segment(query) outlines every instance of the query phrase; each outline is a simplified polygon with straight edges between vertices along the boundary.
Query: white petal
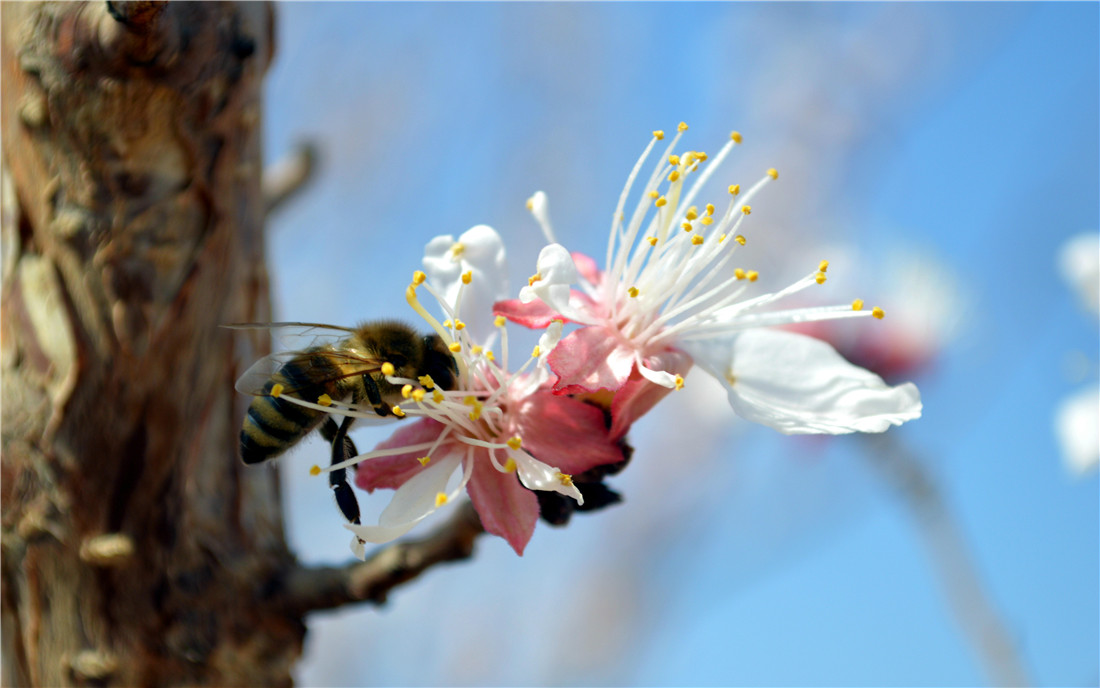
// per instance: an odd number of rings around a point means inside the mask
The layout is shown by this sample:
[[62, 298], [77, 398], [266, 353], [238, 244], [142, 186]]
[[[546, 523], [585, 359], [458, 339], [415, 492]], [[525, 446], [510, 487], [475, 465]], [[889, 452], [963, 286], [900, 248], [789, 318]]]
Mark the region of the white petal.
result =
[[350, 545], [350, 548], [354, 556], [360, 560], [365, 562], [365, 549], [362, 538], [353, 535]]
[[562, 337], [563, 325], [562, 321], [555, 320], [545, 329], [538, 342], [539, 350], [539, 361], [540, 365], [544, 364], [547, 357], [560, 341]]
[[528, 286], [521, 289], [519, 297], [521, 302], [530, 303], [537, 299], [542, 301], [552, 308], [568, 317], [572, 310], [569, 305], [569, 297], [571, 286], [578, 281], [578, 274], [573, 260], [567, 249], [559, 244], [551, 244], [541, 249], [537, 264], [537, 274], [539, 278]]
[[676, 376], [668, 372], [659, 370], [654, 370], [646, 366], [640, 355], [636, 355], [636, 362], [637, 368], [640, 374], [652, 383], [671, 389], [676, 387]]
[[[432, 286], [453, 309], [461, 291], [462, 303], [459, 308], [460, 318], [465, 321], [475, 342], [485, 342], [493, 331], [491, 312], [492, 303], [509, 298], [505, 247], [499, 234], [488, 225], [478, 225], [464, 232], [456, 241], [449, 235], [436, 237], [426, 245], [423, 261], [424, 270]], [[462, 285], [461, 276], [467, 272], [473, 273], [470, 284]]]
[[763, 329], [750, 331], [722, 339], [691, 342], [684, 347], [697, 364], [726, 385], [730, 404], [737, 413], [748, 420], [770, 426], [786, 434], [842, 434], [854, 432], [882, 432], [890, 427], [920, 417], [922, 409], [918, 389], [911, 382], [891, 388], [878, 376], [845, 360], [825, 341], [784, 331]]
[[459, 464], [460, 457], [452, 453], [443, 458], [434, 460], [424, 469], [405, 482], [401, 487], [396, 490], [390, 503], [379, 516], [379, 526], [389, 527], [420, 520], [436, 509], [436, 497], [441, 493], [445, 493], [448, 480]]
[[375, 543], [383, 543], [391, 541], [405, 534], [418, 523], [437, 509], [436, 502], [437, 496], [445, 491], [448, 480], [461, 461], [459, 455], [450, 455], [431, 463], [427, 468], [411, 478], [394, 493], [390, 503], [379, 517], [379, 525], [372, 526], [345, 524], [346, 528], [365, 541]]
[[1100, 459], [1100, 392], [1094, 386], [1076, 393], [1063, 401], [1056, 409], [1055, 428], [1066, 466], [1076, 474], [1081, 475], [1097, 469]]
[[[414, 521], [409, 523], [393, 527], [387, 527], [349, 524], [345, 523], [344, 527], [354, 533], [357, 538], [369, 543], [381, 544], [390, 542], [402, 536], [412, 529], [418, 521]], [[353, 553], [355, 548], [353, 544]]]
[[1100, 309], [1100, 234], [1092, 232], [1078, 235], [1065, 242], [1060, 250], [1059, 265], [1063, 277], [1077, 293], [1081, 303], [1095, 315]]
[[548, 243], [557, 243], [557, 241], [550, 222], [548, 212], [548, 200], [546, 194], [541, 191], [537, 191], [528, 201], [528, 209], [539, 224]]
[[518, 475], [522, 484], [529, 489], [534, 490], [553, 491], [574, 498], [579, 504], [583, 504], [583, 498], [578, 488], [572, 484], [565, 485], [561, 479], [561, 471], [536, 459], [524, 451], [509, 451], [508, 455], [516, 462]]

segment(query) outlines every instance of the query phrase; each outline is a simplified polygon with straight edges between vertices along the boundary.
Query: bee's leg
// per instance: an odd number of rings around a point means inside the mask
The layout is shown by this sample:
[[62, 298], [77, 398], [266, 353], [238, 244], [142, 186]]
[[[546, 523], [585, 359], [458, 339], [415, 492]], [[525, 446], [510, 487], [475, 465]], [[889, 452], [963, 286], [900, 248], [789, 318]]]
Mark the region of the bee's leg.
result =
[[[329, 416], [322, 427], [322, 435], [332, 442], [332, 464], [336, 464], [351, 458], [357, 454], [354, 443], [346, 434], [354, 418], [346, 417], [337, 427], [335, 421]], [[360, 512], [357, 499], [351, 487], [347, 481], [345, 468], [329, 471], [329, 481], [339, 508], [346, 520], [353, 524], [360, 525]]]
[[383, 417], [391, 414], [390, 409], [383, 403], [380, 391], [376, 382], [370, 374], [366, 374], [362, 376], [365, 391], [368, 399], [378, 415]]
[[[332, 416], [327, 416], [320, 428], [320, 432], [323, 438], [331, 444], [333, 444], [339, 432], [339, 426]], [[337, 460], [334, 454], [333, 463], [343, 461], [359, 454], [355, 444], [351, 437], [345, 432], [343, 436], [343, 448], [344, 456]]]

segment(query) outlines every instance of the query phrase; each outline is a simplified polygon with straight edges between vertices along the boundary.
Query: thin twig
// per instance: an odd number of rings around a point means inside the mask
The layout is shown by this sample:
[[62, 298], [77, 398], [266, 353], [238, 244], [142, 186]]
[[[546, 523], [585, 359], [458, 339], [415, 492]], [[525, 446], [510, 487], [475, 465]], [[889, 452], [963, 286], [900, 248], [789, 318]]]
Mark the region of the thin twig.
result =
[[262, 191], [266, 216], [271, 214], [304, 188], [313, 176], [317, 159], [317, 146], [310, 142], [306, 142], [299, 145], [289, 154], [264, 169], [262, 183]]
[[870, 449], [867, 453], [872, 463], [898, 491], [915, 517], [933, 565], [943, 587], [949, 606], [962, 630], [977, 654], [992, 684], [1004, 686], [1030, 686], [1030, 679], [1011, 637], [985, 590], [960, 528], [953, 518], [936, 483], [935, 477], [915, 454], [895, 438], [893, 433], [865, 436]]
[[470, 502], [460, 505], [450, 521], [423, 539], [395, 543], [378, 551], [364, 562], [354, 561], [340, 567], [312, 567], [296, 566], [289, 571], [278, 594], [279, 602], [294, 616], [299, 617], [310, 612], [337, 608], [351, 603], [368, 602], [379, 605], [385, 602], [390, 591], [438, 564], [464, 560], [473, 556], [475, 539], [484, 531], [476, 512]]

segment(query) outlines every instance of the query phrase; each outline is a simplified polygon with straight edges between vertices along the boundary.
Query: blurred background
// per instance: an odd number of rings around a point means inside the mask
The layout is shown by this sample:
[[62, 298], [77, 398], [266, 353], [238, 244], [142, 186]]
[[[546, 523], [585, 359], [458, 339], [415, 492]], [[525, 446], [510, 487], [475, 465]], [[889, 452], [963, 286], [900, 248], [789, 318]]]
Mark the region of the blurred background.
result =
[[[1024, 681], [1041, 685], [1098, 685], [1100, 529], [1096, 459], [1098, 325], [1095, 307], [1100, 163], [1098, 73], [1100, 10], [1096, 4], [300, 4], [278, 6], [277, 57], [266, 84], [266, 152], [276, 162], [305, 140], [317, 144], [320, 162], [308, 186], [270, 218], [268, 254], [276, 319], [345, 323], [385, 316], [415, 320], [402, 294], [429, 238], [487, 222], [506, 239], [513, 286], [531, 275], [543, 238], [523, 205], [533, 191], [546, 190], [559, 241], [602, 258], [609, 221], [625, 178], [653, 130], [691, 124], [682, 147], [714, 152], [736, 128], [746, 140], [714, 179], [716, 198], [731, 183], [751, 184], [773, 165], [781, 176], [754, 205], [746, 256], [769, 286], [785, 285], [828, 257], [830, 281], [813, 295], [835, 304], [858, 298], [887, 307], [887, 320], [821, 330], [852, 359], [922, 388], [924, 418], [879, 437], [793, 438], [739, 421], [707, 377], [698, 373], [632, 430], [635, 460], [612, 484], [626, 502], [557, 529], [540, 524], [522, 559], [499, 538], [483, 537], [473, 561], [436, 569], [393, 594], [388, 605], [313, 616], [298, 680], [305, 685], [577, 684], [722, 685], [962, 685]], [[347, 537], [324, 480], [307, 474], [325, 448], [314, 439], [282, 460], [288, 538], [305, 561], [337, 563], [348, 559]], [[388, 434], [368, 427], [355, 435], [362, 450]], [[389, 498], [360, 496], [370, 514]]]

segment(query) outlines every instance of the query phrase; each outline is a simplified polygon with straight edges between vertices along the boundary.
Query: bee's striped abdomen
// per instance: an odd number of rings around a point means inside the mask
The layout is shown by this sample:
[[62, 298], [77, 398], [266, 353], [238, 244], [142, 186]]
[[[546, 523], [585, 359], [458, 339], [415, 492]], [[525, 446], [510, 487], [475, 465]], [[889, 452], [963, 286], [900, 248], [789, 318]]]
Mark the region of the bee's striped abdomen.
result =
[[[279, 455], [310, 433], [321, 421], [324, 414], [295, 404], [281, 397], [267, 396], [255, 396], [245, 417], [240, 437], [240, 455], [245, 464], [259, 463]], [[300, 373], [288, 364], [265, 385], [264, 391], [269, 392], [276, 382], [288, 387], [302, 388], [299, 382]], [[308, 383], [302, 391], [309, 389]]]

